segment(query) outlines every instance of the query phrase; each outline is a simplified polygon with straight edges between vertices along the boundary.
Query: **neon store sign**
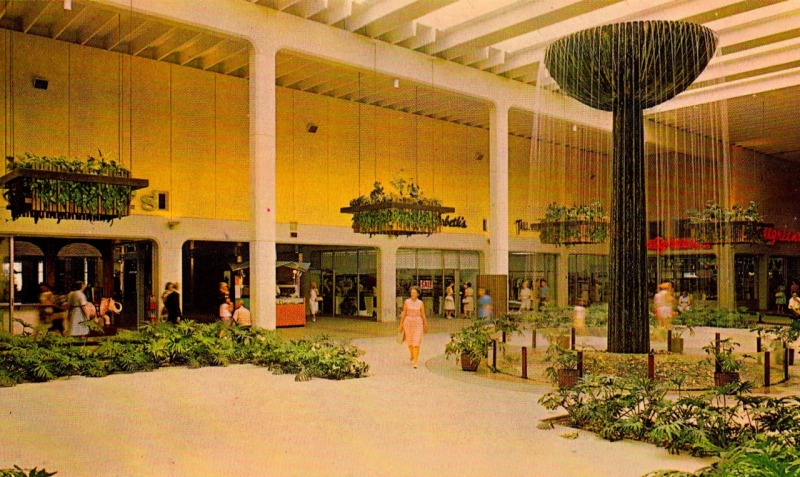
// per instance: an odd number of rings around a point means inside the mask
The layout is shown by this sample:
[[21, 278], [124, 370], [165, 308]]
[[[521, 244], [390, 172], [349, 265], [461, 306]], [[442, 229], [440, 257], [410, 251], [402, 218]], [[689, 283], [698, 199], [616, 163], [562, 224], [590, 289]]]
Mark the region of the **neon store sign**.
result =
[[698, 243], [693, 238], [675, 238], [665, 239], [661, 237], [657, 237], [647, 241], [647, 250], [655, 250], [660, 255], [666, 250], [698, 250], [711, 249], [711, 245]]
[[763, 230], [763, 238], [768, 244], [773, 245], [778, 242], [789, 243], [800, 243], [800, 232], [777, 229], [770, 227]]

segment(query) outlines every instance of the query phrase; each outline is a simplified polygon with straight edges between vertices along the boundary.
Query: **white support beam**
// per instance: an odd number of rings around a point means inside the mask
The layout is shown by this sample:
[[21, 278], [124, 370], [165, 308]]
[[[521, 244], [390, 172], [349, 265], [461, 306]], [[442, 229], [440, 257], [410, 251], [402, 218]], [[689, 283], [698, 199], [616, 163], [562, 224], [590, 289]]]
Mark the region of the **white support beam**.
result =
[[484, 48], [474, 49], [468, 53], [458, 58], [458, 62], [464, 65], [471, 65], [483, 61], [488, 60], [489, 56], [489, 47]]
[[157, 47], [156, 52], [155, 59], [162, 61], [169, 56], [193, 45], [202, 39], [203, 34], [199, 32], [180, 30], [175, 36], [171, 38], [170, 42]]
[[132, 40], [130, 50], [132, 55], [137, 56], [147, 49], [168, 40], [173, 36], [177, 34], [179, 30], [177, 27], [166, 27], [157, 24], [153, 24], [150, 31]]
[[203, 59], [201, 69], [208, 70], [238, 55], [246, 54], [249, 50], [250, 46], [249, 44], [245, 44], [239, 48], [223, 49], [218, 56], [209, 56]]
[[405, 23], [394, 29], [380, 36], [379, 39], [389, 43], [396, 44], [414, 37], [417, 33], [417, 22], [415, 21]]
[[652, 114], [718, 101], [796, 86], [800, 85], [800, 67], [795, 68], [730, 82], [686, 91], [673, 99], [646, 111], [646, 114]]
[[373, 38], [381, 35], [393, 29], [400, 24], [412, 21], [459, 0], [386, 0], [368, 7], [362, 12], [352, 15], [345, 21], [347, 31], [356, 31], [366, 27], [366, 34]]
[[111, 24], [111, 23], [118, 18], [116, 13], [109, 13], [108, 17], [102, 21], [90, 23], [86, 28], [78, 32], [78, 43], [84, 46], [97, 35]]
[[352, 14], [352, 6], [353, 0], [328, 0], [328, 3], [326, 11], [326, 17], [324, 23], [332, 25], [344, 20]]
[[458, 47], [482, 47], [492, 45], [536, 29], [540, 21], [539, 17], [558, 9], [577, 3], [582, 0], [548, 0], [534, 3], [525, 2], [516, 8], [502, 9], [483, 20], [479, 18], [475, 21], [462, 28], [456, 27], [439, 37], [435, 43], [428, 48], [427, 53], [436, 54]]
[[399, 45], [411, 50], [415, 50], [421, 48], [434, 42], [436, 38], [437, 33], [435, 29], [426, 25], [418, 24], [417, 27], [416, 36], [408, 40], [399, 43]]
[[[800, 5], [798, 5], [795, 10], [789, 11], [775, 15], [767, 19], [755, 22], [749, 22], [748, 24], [719, 31], [719, 47], [722, 48], [737, 44], [755, 40], [768, 36], [795, 30], [800, 28]], [[740, 17], [745, 14], [736, 15], [745, 21], [746, 17]], [[779, 6], [784, 4], [776, 4], [775, 6]], [[794, 4], [799, 2], [790, 2]]]
[[216, 52], [223, 48], [226, 43], [226, 40], [222, 38], [213, 36], [206, 36], [203, 40], [192, 47], [184, 50], [179, 53], [179, 65], [186, 65], [200, 57]]
[[800, 61], [800, 38], [795, 38], [735, 53], [713, 58], [701, 75], [697, 78], [696, 82], [704, 82], [723, 78], [730, 76], [789, 63]]
[[128, 19], [120, 22], [119, 28], [115, 29], [106, 41], [105, 49], [112, 50], [121, 44], [129, 41], [136, 35], [145, 29], [148, 24], [148, 20], [144, 18], [134, 18], [128, 17]]
[[505, 51], [493, 48], [489, 48], [489, 57], [482, 61], [478, 62], [473, 65], [474, 67], [482, 70], [486, 70], [500, 65], [504, 63], [506, 59], [506, 53]]

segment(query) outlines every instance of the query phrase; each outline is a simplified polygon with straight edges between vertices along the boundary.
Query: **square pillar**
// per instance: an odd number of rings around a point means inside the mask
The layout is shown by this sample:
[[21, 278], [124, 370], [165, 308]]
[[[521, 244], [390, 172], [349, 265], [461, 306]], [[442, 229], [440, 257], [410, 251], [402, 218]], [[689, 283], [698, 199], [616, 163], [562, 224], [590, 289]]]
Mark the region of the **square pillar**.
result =
[[251, 204], [250, 219], [253, 226], [253, 238], [250, 243], [251, 303], [252, 325], [269, 329], [276, 329], [276, 144], [275, 132], [276, 128], [275, 48], [263, 48], [264, 45], [253, 45], [250, 55], [250, 150]]
[[486, 273], [492, 275], [508, 275], [509, 235], [509, 227], [508, 210], [509, 206], [508, 191], [508, 116], [509, 106], [504, 103], [496, 103], [490, 113], [490, 170], [489, 174], [490, 198], [490, 213], [488, 223], [490, 240], [486, 263]]
[[378, 255], [378, 294], [379, 306], [378, 321], [385, 322], [397, 321], [398, 318], [396, 306], [396, 279], [397, 257], [397, 247], [393, 245], [380, 247]]

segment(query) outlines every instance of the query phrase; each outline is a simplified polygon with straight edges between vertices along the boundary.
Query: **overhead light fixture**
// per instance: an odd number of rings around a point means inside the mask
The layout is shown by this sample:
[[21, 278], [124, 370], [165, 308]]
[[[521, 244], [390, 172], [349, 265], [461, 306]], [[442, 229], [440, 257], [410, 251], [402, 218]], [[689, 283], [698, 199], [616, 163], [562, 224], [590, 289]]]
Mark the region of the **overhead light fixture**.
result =
[[573, 124], [572, 126], [572, 130], [573, 132], [577, 132], [578, 128], [577, 130], [577, 125]]
[[72, 10], [72, 0], [64, 0], [63, 5], [63, 9], [66, 10]]
[[393, 84], [394, 88], [399, 88], [400, 82], [401, 81], [397, 78], [396, 77], [393, 81]]
[[306, 127], [307, 131], [308, 132], [312, 134], [316, 133], [318, 129], [318, 127], [316, 124], [309, 122]]
[[477, 152], [475, 156], [475, 160], [480, 161], [482, 161], [484, 158], [484, 154], [480, 152]]
[[47, 79], [35, 77], [33, 79], [33, 87], [36, 89], [47, 90], [48, 88], [49, 82]]

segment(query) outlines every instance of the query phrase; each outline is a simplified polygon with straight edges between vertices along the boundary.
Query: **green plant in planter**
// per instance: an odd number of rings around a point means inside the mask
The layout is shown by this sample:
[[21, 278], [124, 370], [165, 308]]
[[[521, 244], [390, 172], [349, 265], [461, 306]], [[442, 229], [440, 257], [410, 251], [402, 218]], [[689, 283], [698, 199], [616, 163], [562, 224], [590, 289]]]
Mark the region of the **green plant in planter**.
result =
[[545, 216], [540, 221], [537, 226], [540, 231], [540, 241], [547, 244], [566, 245], [584, 243], [596, 243], [604, 241], [607, 237], [609, 218], [602, 205], [598, 200], [586, 205], [575, 205], [568, 207], [554, 203], [549, 204], [545, 211]]
[[[741, 369], [742, 363], [733, 353], [734, 348], [739, 346], [739, 343], [734, 342], [730, 337], [719, 341], [719, 346], [718, 348], [713, 340], [707, 345], [702, 347], [702, 350], [706, 352], [709, 356], [709, 362], [718, 366], [719, 370], [724, 373], [730, 373], [737, 372]], [[742, 357], [749, 357], [747, 354]]]
[[492, 341], [491, 333], [491, 329], [486, 326], [482, 320], [478, 320], [473, 323], [462, 328], [461, 330], [451, 333], [450, 340], [445, 347], [445, 353], [446, 357], [455, 356], [459, 357], [463, 354], [467, 355], [474, 361], [484, 358]]
[[577, 372], [578, 360], [577, 351], [562, 347], [555, 343], [548, 346], [544, 362], [553, 363], [545, 369], [545, 376], [554, 384], [559, 383], [559, 371], [572, 371]]

